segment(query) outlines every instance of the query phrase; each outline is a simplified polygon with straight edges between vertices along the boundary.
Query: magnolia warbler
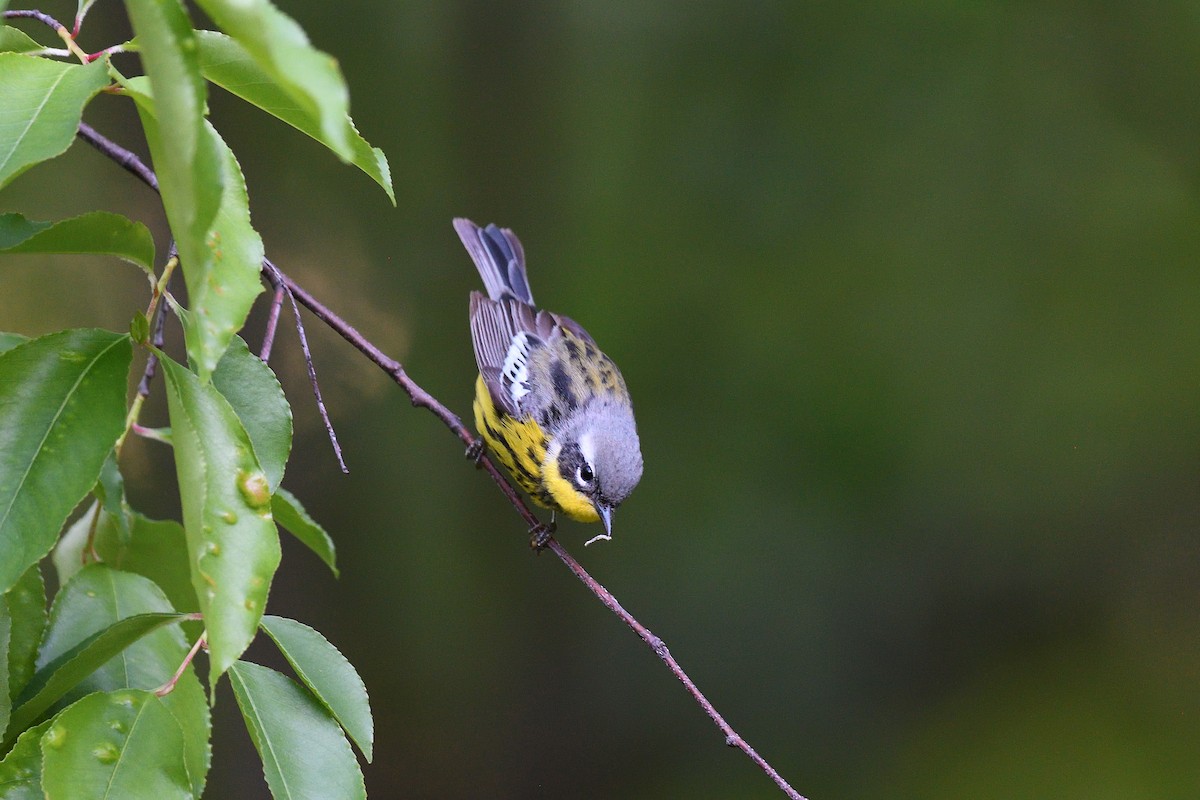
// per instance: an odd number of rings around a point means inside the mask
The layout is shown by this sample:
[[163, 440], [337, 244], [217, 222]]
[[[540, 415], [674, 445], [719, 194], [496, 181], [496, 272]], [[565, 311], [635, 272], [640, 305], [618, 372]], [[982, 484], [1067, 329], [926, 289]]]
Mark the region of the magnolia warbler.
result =
[[470, 293], [470, 328], [479, 372], [474, 403], [475, 423], [481, 437], [474, 454], [482, 453], [483, 442], [536, 503], [582, 522], [603, 522], [604, 532], [586, 542], [611, 539], [613, 512], [638, 484], [644, 468], [630, 397], [618, 368], [579, 324], [567, 317], [536, 308], [528, 282], [523, 247], [513, 231], [489, 225], [484, 229], [461, 217], [453, 225], [483, 279], [487, 294]]

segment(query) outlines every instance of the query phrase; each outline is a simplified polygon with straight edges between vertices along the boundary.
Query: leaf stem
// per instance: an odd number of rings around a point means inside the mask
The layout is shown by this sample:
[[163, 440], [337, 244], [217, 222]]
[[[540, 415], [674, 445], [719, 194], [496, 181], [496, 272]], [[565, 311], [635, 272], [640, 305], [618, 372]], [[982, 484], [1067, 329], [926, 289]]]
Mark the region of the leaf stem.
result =
[[191, 663], [201, 647], [205, 645], [207, 633], [205, 630], [197, 639], [170, 680], [166, 683], [154, 690], [155, 696], [162, 697], [172, 692], [187, 668]]

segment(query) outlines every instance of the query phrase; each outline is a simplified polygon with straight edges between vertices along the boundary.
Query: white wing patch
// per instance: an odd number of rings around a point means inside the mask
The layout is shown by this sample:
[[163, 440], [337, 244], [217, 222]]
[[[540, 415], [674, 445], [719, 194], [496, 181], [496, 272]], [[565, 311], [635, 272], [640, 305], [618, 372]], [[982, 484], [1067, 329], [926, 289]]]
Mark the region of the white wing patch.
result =
[[529, 355], [535, 343], [541, 342], [523, 331], [514, 336], [505, 357], [501, 372], [503, 384], [508, 391], [515, 406], [519, 406], [520, 402], [530, 391], [528, 367], [528, 361]]

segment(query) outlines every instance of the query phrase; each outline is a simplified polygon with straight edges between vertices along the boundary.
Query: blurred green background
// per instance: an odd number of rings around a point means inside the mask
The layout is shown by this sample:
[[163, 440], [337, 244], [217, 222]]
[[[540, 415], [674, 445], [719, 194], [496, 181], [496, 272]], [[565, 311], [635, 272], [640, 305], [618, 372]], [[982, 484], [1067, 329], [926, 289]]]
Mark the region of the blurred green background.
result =
[[[215, 89], [211, 116], [241, 159], [268, 255], [393, 356], [431, 392], [467, 416], [475, 370], [466, 325], [467, 294], [479, 282], [449, 223], [458, 214], [515, 228], [523, 240], [538, 301], [581, 321], [621, 366], [636, 400], [647, 474], [616, 520], [616, 541], [582, 550], [590, 529], [566, 522], [559, 537], [674, 653], [731, 724], [810, 798], [1194, 798], [1200, 795], [1200, 269], [1200, 12], [1193, 2], [634, 3], [279, 2], [345, 70], [359, 130], [390, 157], [400, 206], [303, 136]], [[372, 798], [768, 798], [781, 796], [709, 723], [659, 661], [549, 556], [531, 556], [520, 521], [442, 427], [310, 316], [308, 334], [351, 475], [340, 475], [312, 404], [294, 331], [281, 332], [274, 361], [296, 409], [297, 442], [286, 482], [338, 541], [341, 580], [289, 540], [269, 608], [323, 630], [362, 671], [376, 712], [376, 762], [364, 768]], [[81, 324], [123, 329], [147, 298], [137, 270], [113, 262], [6, 261], [0, 328], [33, 334]], [[154, 196], [80, 144], [0, 194], [0, 205], [44, 219], [105, 207], [163, 226]], [[267, 796], [256, 759], [227, 694], [221, 695], [210, 798]], [[175, 514], [170, 453], [150, 442], [126, 448], [133, 502], [150, 514]], [[101, 96], [84, 118], [144, 153], [127, 100]], [[117, 3], [94, 8], [81, 41], [95, 50], [125, 35]], [[51, 2], [42, 9], [69, 19], [75, 3]], [[260, 307], [246, 335], [256, 345], [264, 318]]]

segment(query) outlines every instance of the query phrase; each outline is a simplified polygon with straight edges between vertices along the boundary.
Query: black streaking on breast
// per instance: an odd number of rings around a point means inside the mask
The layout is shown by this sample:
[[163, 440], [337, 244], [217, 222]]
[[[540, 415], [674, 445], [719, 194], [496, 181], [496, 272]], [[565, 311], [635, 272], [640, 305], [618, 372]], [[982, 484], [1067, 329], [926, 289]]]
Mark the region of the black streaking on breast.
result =
[[556, 360], [551, 369], [551, 376], [556, 396], [566, 405], [568, 412], [577, 408], [578, 402], [573, 390], [570, 378], [567, 373], [561, 360]]

